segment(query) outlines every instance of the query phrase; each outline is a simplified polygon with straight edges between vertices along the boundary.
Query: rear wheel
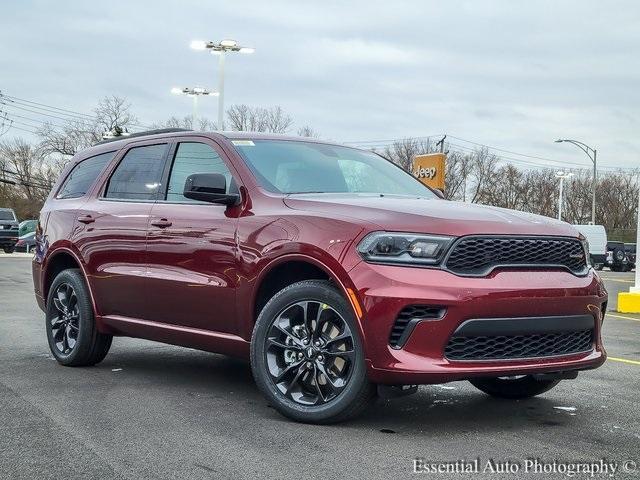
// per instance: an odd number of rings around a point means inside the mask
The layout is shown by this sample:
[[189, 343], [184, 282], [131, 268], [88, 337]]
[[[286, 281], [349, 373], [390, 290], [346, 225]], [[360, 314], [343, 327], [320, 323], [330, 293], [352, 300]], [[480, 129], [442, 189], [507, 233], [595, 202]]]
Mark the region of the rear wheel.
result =
[[49, 290], [46, 312], [46, 329], [50, 350], [58, 362], [67, 366], [84, 366], [93, 365], [103, 360], [111, 346], [112, 336], [103, 334], [97, 331], [88, 290], [81, 272], [75, 268], [63, 271], [56, 276]]
[[543, 393], [550, 390], [558, 384], [560, 380], [539, 380], [529, 375], [525, 376], [470, 379], [470, 383], [480, 390], [489, 395], [500, 398], [513, 399], [520, 399], [532, 397]]
[[364, 409], [376, 391], [367, 380], [363, 349], [355, 318], [348, 301], [327, 281], [308, 280], [296, 283], [277, 293], [264, 307], [257, 320], [251, 343], [251, 368], [258, 387], [280, 413], [294, 420], [309, 423], [334, 423], [350, 418]]

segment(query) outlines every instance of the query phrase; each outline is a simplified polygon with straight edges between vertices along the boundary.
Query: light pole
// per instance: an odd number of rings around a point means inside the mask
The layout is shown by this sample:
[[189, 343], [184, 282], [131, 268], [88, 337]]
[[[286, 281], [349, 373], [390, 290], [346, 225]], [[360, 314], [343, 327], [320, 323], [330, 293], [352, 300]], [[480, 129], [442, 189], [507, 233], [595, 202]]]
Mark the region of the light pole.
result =
[[196, 40], [192, 41], [190, 45], [192, 49], [199, 50], [210, 50], [211, 53], [219, 56], [219, 79], [218, 90], [219, 94], [218, 107], [218, 119], [217, 128], [224, 131], [224, 73], [225, 57], [227, 52], [236, 52], [248, 54], [254, 53], [255, 49], [251, 47], [243, 47], [238, 45], [237, 41], [229, 39], [225, 39], [217, 43], [209, 41], [209, 42]]
[[192, 96], [193, 100], [193, 127], [195, 130], [198, 117], [198, 96], [217, 96], [220, 94], [217, 92], [213, 92], [201, 87], [192, 87], [194, 88], [186, 87], [182, 88], [178, 87], [174, 87], [170, 90], [172, 94]]
[[560, 179], [559, 194], [558, 220], [561, 220], [562, 215], [563, 197], [563, 185], [564, 179], [570, 178], [574, 174], [570, 172], [558, 171], [555, 174], [556, 177]]
[[567, 142], [573, 144], [585, 152], [590, 159], [593, 163], [592, 207], [591, 223], [595, 225], [596, 198], [597, 176], [597, 150], [592, 148], [585, 144], [579, 141], [568, 139], [559, 139], [554, 142], [559, 143]]

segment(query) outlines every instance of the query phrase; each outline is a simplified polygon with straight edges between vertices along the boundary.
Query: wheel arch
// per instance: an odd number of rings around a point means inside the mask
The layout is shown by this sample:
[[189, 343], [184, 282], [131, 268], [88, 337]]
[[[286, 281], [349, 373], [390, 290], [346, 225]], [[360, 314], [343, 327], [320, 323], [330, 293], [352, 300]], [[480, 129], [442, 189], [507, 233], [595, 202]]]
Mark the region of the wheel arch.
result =
[[43, 268], [42, 289], [43, 298], [46, 305], [50, 287], [57, 275], [64, 270], [69, 269], [79, 269], [83, 275], [91, 300], [95, 312], [95, 305], [92, 292], [84, 266], [76, 253], [69, 248], [61, 246], [50, 253]]
[[366, 341], [362, 327], [363, 309], [354, 287], [347, 273], [338, 262], [334, 261], [335, 265], [330, 265], [326, 262], [305, 254], [287, 254], [276, 258], [263, 268], [257, 278], [253, 291], [251, 305], [251, 332], [259, 313], [273, 295], [287, 286], [298, 281], [317, 279], [330, 280], [344, 296], [351, 307], [357, 322], [359, 332], [366, 350]]

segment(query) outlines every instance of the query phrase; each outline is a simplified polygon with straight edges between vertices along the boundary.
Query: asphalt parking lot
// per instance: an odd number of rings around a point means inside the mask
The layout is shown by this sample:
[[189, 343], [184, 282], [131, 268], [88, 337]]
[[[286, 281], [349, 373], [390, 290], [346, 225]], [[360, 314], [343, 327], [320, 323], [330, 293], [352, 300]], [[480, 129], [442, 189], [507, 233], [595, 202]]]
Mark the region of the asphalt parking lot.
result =
[[[622, 472], [623, 461], [640, 461], [640, 315], [609, 313], [605, 321], [604, 338], [610, 359], [601, 369], [585, 373], [538, 398], [515, 402], [491, 399], [464, 382], [421, 388], [417, 395], [389, 401], [378, 401], [365, 415], [349, 423], [325, 427], [296, 424], [286, 420], [270, 408], [254, 386], [248, 364], [222, 356], [127, 338], [116, 338], [110, 353], [100, 365], [89, 368], [61, 368], [49, 354], [43, 324], [43, 315], [33, 299], [29, 255], [1, 256], [0, 266], [0, 478], [102, 478], [153, 479], [157, 478], [230, 479], [257, 478], [401, 478], [413, 476], [413, 460], [419, 457], [430, 461], [481, 460], [522, 462], [528, 458], [562, 462], [606, 460], [620, 462], [616, 478], [640, 478], [640, 473]], [[614, 311], [616, 292], [632, 285], [633, 273], [603, 272]], [[532, 477], [520, 470], [514, 477]], [[567, 477], [538, 474], [539, 478]]]

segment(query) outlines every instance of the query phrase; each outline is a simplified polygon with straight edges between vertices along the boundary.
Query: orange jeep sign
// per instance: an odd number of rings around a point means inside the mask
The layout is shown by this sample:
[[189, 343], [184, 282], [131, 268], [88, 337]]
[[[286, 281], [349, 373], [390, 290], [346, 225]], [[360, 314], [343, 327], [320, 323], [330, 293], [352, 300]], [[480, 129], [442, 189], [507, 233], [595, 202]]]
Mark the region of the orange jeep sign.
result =
[[445, 168], [445, 153], [435, 153], [433, 154], [418, 155], [414, 157], [411, 173], [423, 183], [432, 188], [436, 188], [444, 191], [445, 185], [445, 180], [444, 176]]

